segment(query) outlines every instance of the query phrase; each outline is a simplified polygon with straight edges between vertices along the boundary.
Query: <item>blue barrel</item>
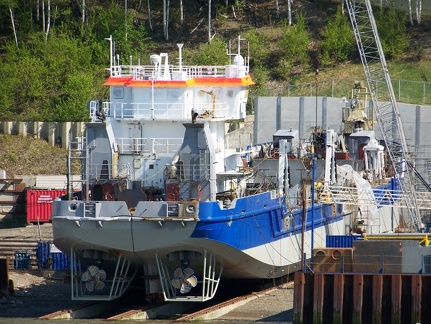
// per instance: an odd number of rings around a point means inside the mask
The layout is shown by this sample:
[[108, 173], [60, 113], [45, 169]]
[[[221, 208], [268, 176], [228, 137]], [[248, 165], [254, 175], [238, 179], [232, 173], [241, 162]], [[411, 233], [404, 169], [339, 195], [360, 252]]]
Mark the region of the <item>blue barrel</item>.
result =
[[17, 252], [15, 254], [14, 264], [14, 268], [17, 269], [29, 269], [30, 263], [30, 255], [29, 253]]
[[70, 264], [68, 256], [60, 251], [52, 248], [52, 242], [38, 242], [37, 253], [37, 257], [39, 265], [39, 268], [43, 269], [62, 270], [70, 270]]

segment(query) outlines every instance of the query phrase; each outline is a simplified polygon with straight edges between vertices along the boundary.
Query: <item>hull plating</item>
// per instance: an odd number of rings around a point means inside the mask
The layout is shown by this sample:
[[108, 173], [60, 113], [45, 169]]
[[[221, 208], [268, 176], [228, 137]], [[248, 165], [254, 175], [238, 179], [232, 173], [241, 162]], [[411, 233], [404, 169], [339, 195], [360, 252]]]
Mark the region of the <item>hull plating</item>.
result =
[[[134, 263], [143, 265], [154, 263], [156, 255], [163, 259], [167, 259], [169, 254], [179, 251], [192, 251], [202, 255], [205, 249], [218, 258], [224, 269], [224, 277], [239, 278], [264, 278], [280, 276], [296, 270], [301, 259], [302, 225], [302, 210], [298, 210], [290, 216], [280, 217], [283, 211], [278, 199], [271, 199], [269, 192], [254, 196], [238, 199], [235, 207], [228, 209], [221, 209], [218, 203], [204, 202], [199, 203], [200, 219], [196, 221], [174, 221], [145, 219], [133, 216], [93, 217], [81, 217], [77, 215], [55, 216], [53, 224], [55, 245], [61, 249], [66, 250], [72, 247], [76, 250], [95, 250], [125, 257]], [[313, 212], [310, 207], [307, 213], [307, 220], [304, 239], [305, 248], [311, 253], [311, 239], [312, 219], [314, 219], [314, 245], [324, 245], [326, 234], [345, 234], [344, 213], [332, 215], [332, 205], [316, 205]], [[116, 206], [117, 202], [101, 202], [107, 209], [111, 205]], [[58, 211], [66, 210], [69, 203], [65, 200], [63, 208], [56, 207]]]

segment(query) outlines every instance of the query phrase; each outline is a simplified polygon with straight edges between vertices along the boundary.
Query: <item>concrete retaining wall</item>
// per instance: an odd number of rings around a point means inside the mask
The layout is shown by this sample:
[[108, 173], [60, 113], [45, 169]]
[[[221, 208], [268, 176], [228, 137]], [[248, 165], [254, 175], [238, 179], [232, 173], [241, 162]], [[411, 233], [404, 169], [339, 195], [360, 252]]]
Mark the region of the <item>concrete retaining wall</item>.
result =
[[20, 135], [25, 137], [29, 136], [40, 139], [45, 139], [51, 146], [59, 146], [67, 149], [70, 138], [75, 138], [81, 136], [85, 128], [85, 123], [83, 122], [18, 122], [4, 121], [0, 123], [0, 133], [3, 134]]

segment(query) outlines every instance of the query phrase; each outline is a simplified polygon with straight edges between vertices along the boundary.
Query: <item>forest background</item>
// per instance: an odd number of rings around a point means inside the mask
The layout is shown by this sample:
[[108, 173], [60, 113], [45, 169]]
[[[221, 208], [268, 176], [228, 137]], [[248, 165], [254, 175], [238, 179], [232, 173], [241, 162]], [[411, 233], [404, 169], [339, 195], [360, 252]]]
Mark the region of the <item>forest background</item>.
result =
[[[290, 85], [312, 82], [316, 72], [312, 62], [319, 61], [319, 79], [362, 77], [363, 71], [351, 26], [341, 0], [180, 0], [0, 0], [0, 121], [88, 121], [87, 100], [108, 98], [108, 89], [102, 85], [108, 75], [106, 69], [109, 65], [109, 42], [105, 39], [112, 35], [116, 45], [116, 52], [126, 65], [130, 56], [144, 64], [149, 64], [149, 55], [167, 51], [172, 62], [178, 55], [176, 43], [184, 43], [183, 60], [186, 65], [223, 65], [228, 63], [227, 44], [240, 35], [249, 42], [251, 75], [257, 83], [253, 90], [254, 95], [273, 95]], [[392, 77], [427, 82], [431, 79], [431, 10], [429, 2], [422, 4], [422, 0], [377, 0], [374, 12], [382, 44]]]

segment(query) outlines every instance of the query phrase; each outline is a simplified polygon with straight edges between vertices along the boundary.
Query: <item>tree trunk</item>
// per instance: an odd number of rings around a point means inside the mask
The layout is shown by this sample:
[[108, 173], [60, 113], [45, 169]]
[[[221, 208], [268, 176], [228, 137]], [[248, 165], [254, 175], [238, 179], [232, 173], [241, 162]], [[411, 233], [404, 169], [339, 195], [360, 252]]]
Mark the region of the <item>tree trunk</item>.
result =
[[184, 21], [184, 15], [183, 6], [183, 2], [184, 1], [180, 0], [180, 24], [183, 25]]
[[42, 0], [42, 19], [43, 29], [44, 33], [46, 31], [45, 20], [45, 11], [44, 0]]
[[126, 40], [127, 42], [128, 36], [128, 25], [127, 16], [128, 6], [128, 2], [129, 1], [125, 0], [125, 10], [124, 14], [125, 18], [125, 27], [126, 35], [125, 33]]
[[50, 0], [48, 0], [47, 9], [47, 20], [46, 33], [46, 37], [45, 41], [47, 42], [48, 37], [50, 29], [51, 17], [51, 11]]
[[414, 26], [413, 18], [412, 9], [411, 0], [408, 0], [408, 5], [409, 17], [409, 21], [411, 26]]
[[421, 14], [422, 4], [422, 0], [417, 0], [416, 7], [416, 11], [417, 23], [420, 24], [421, 22]]
[[10, 16], [13, 30], [14, 35], [16, 44], [18, 48], [18, 42], [16, 30], [14, 19], [14, 16], [13, 11], [11, 7], [9, 7], [10, 12]]
[[208, 0], [208, 42], [211, 43], [211, 0]]
[[164, 35], [166, 42], [169, 38], [169, 34], [168, 32], [169, 26], [169, 14], [170, 0], [163, 0], [163, 19]]
[[82, 0], [82, 27], [84, 28], [85, 21], [86, 17], [86, 5], [85, 0]]
[[150, 30], [153, 31], [152, 22], [151, 15], [150, 0], [147, 1], [148, 7], [148, 17]]
[[290, 27], [292, 24], [292, 16], [291, 5], [293, 0], [288, 0], [288, 23]]
[[281, 18], [280, 17], [280, 16], [279, 1], [277, 0], [275, 0], [276, 11], [277, 15], [277, 19]]
[[166, 39], [167, 35], [166, 37], [166, 0], [163, 0], [163, 31], [165, 39]]
[[167, 0], [167, 15], [166, 20], [167, 18], [166, 25], [166, 40], [170, 39], [169, 38], [169, 28], [170, 12], [170, 0]]

